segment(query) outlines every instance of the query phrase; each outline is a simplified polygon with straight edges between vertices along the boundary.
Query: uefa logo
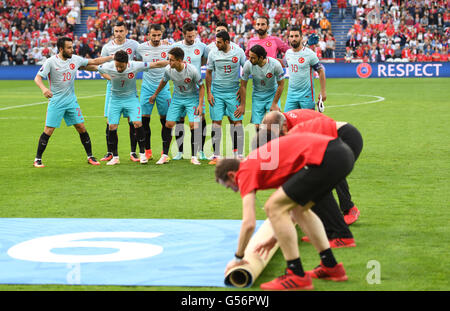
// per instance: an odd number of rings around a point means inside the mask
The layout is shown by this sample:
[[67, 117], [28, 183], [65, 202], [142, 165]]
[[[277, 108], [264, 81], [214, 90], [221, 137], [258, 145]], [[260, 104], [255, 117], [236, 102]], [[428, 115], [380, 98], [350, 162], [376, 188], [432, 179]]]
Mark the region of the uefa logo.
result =
[[133, 79], [134, 77], [134, 73], [129, 73], [128, 76], [129, 79]]
[[233, 63], [237, 63], [238, 61], [238, 57], [233, 57], [232, 60]]
[[166, 58], [167, 55], [166, 52], [162, 52], [161, 55], [162, 58]]
[[367, 78], [371, 76], [372, 72], [372, 67], [370, 64], [366, 63], [362, 63], [357, 66], [356, 71], [357, 75], [361, 78]]
[[187, 84], [189, 84], [191, 81], [191, 79], [189, 78], [187, 78], [183, 81]]
[[199, 55], [200, 54], [200, 50], [199, 49], [195, 49], [194, 53], [195, 55]]
[[71, 70], [74, 70], [75, 68], [75, 64], [71, 63], [69, 66]]
[[133, 49], [129, 48], [126, 50], [127, 54], [132, 54], [132, 50]]
[[301, 56], [298, 60], [298, 62], [302, 64], [303, 63], [305, 62], [305, 59], [302, 57]]
[[273, 74], [271, 73], [267, 73], [266, 75], [266, 79], [267, 78], [269, 79], [273, 77]]

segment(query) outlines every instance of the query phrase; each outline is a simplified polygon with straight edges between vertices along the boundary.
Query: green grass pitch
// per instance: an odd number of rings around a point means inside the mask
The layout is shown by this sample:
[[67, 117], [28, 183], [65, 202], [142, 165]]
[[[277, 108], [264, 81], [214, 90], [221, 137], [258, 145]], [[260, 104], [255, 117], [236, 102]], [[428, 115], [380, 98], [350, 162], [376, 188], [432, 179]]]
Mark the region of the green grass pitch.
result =
[[[339, 283], [316, 280], [314, 284], [316, 290], [371, 291], [449, 290], [449, 258], [450, 146], [449, 136], [450, 102], [449, 79], [327, 79], [326, 114], [336, 120], [350, 122], [360, 130], [364, 139], [363, 151], [348, 180], [353, 198], [361, 212], [360, 220], [350, 227], [356, 239], [357, 248], [334, 250], [337, 259], [344, 263], [349, 277], [349, 282]], [[162, 166], [154, 165], [155, 159], [145, 167], [129, 161], [128, 124], [123, 120], [119, 128], [119, 152], [122, 164], [114, 167], [87, 165], [84, 150], [74, 129], [63, 124], [53, 135], [43, 157], [45, 169], [35, 169], [32, 165], [39, 137], [43, 129], [46, 110], [45, 99], [33, 81], [0, 81], [0, 127], [2, 151], [0, 155], [0, 217], [89, 218], [138, 218], [241, 219], [241, 197], [214, 182], [214, 167], [208, 165], [194, 166], [187, 159]], [[99, 159], [106, 152], [105, 121], [103, 116], [105, 81], [76, 81], [75, 89], [92, 141], [94, 155]], [[225, 290], [221, 288], [133, 287], [46, 285], [0, 285], [1, 290]], [[251, 289], [258, 290], [259, 285], [283, 273], [285, 265], [281, 252], [277, 252]], [[300, 252], [305, 269], [311, 269], [319, 263], [319, 257], [310, 244], [300, 244]], [[152, 120], [152, 148], [157, 160], [161, 151], [160, 125], [155, 107]], [[261, 206], [273, 191], [258, 192], [257, 218], [262, 220], [266, 218]], [[379, 263], [381, 284], [370, 282], [373, 259]], [[244, 125], [249, 124], [251, 105], [251, 84], [249, 84]], [[185, 148], [189, 156], [190, 144], [186, 137]], [[283, 94], [282, 107], [286, 96], [286, 89]]]

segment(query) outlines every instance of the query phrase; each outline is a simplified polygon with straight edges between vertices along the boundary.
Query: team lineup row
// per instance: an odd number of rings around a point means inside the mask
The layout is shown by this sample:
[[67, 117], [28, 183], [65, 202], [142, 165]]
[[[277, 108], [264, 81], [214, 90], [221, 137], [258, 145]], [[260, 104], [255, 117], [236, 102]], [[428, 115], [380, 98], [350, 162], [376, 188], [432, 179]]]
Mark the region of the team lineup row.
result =
[[[286, 66], [290, 77], [285, 112], [297, 108], [315, 109], [313, 69], [319, 73], [322, 99], [326, 99], [324, 71], [313, 51], [303, 46], [301, 31], [293, 28], [290, 33], [290, 48], [282, 60], [267, 56], [271, 44], [255, 45], [247, 51], [248, 59], [241, 48], [230, 41], [226, 25], [218, 25], [216, 41], [207, 46], [196, 40], [196, 29], [191, 23], [183, 26], [184, 40], [171, 45], [162, 40], [163, 31], [160, 25], [152, 25], [149, 30], [149, 41], [140, 44], [126, 38], [127, 30], [125, 24], [119, 23], [114, 26], [114, 38], [103, 47], [101, 57], [94, 60], [84, 59], [73, 54], [72, 40], [62, 37], [58, 42], [58, 54], [48, 59], [37, 74], [35, 81], [49, 101], [45, 128], [40, 138], [34, 166], [43, 167], [41, 158], [49, 139], [55, 128], [59, 127], [63, 118], [68, 126], [75, 125], [88, 156], [88, 163], [96, 165], [101, 164], [92, 156], [89, 136], [84, 126], [84, 120], [74, 92], [74, 80], [77, 69], [98, 70], [107, 81], [104, 115], [107, 119], [106, 136], [108, 153], [101, 159], [111, 166], [120, 163], [117, 151], [117, 128], [121, 114], [129, 119], [130, 126], [131, 160], [145, 164], [152, 157], [151, 144], [150, 118], [155, 102], [162, 126], [163, 153], [157, 164], [169, 163], [168, 153], [172, 137], [172, 130], [175, 126], [175, 135], [179, 151], [173, 160], [183, 158], [184, 120], [187, 115], [191, 132], [191, 162], [198, 165], [200, 160], [207, 160], [203, 149], [206, 135], [205, 105], [203, 101], [205, 92], [209, 104], [212, 123], [211, 137], [214, 153], [209, 164], [215, 164], [220, 156], [220, 144], [222, 136], [221, 121], [226, 115], [231, 123], [231, 136], [236, 156], [243, 157], [244, 133], [242, 123], [245, 107], [247, 82], [251, 75], [253, 82], [251, 122], [258, 127], [265, 113], [269, 111], [279, 111], [284, 82], [282, 63]], [[136, 74], [144, 70], [142, 86], [139, 99], [136, 88]], [[206, 65], [206, 91], [201, 76], [201, 66]], [[175, 87], [171, 96], [168, 84], [170, 79]], [[42, 78], [49, 79], [50, 90], [43, 83]], [[140, 150], [139, 158], [135, 153], [137, 144]]]

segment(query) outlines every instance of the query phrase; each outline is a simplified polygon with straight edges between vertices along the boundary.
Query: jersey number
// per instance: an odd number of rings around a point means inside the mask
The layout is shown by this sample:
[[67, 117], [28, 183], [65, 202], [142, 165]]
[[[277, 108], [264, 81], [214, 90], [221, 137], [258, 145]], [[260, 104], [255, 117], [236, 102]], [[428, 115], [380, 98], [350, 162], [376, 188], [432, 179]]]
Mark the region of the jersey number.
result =
[[232, 69], [231, 70], [231, 65], [224, 65], [224, 72], [227, 73], [231, 73]]
[[69, 72], [65, 73], [63, 73], [63, 82], [68, 81], [72, 80], [71, 79], [71, 73]]
[[191, 64], [191, 57], [187, 57], [186, 59], [189, 64]]
[[124, 87], [125, 80], [121, 80], [121, 87]]
[[292, 64], [291, 67], [291, 71], [294, 72], [298, 72], [298, 65], [294, 64]]

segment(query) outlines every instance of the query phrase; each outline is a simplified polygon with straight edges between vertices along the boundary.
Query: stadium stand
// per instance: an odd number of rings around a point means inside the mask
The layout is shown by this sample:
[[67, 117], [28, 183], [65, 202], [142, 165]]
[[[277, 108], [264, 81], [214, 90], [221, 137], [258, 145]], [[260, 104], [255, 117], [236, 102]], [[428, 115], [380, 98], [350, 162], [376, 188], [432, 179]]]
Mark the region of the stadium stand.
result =
[[206, 0], [89, 0], [0, 0], [0, 65], [42, 64], [45, 59], [55, 53], [56, 37], [64, 35], [74, 38], [76, 53], [85, 57], [97, 57], [100, 53], [102, 45], [108, 41], [112, 32], [112, 24], [121, 19], [129, 25], [130, 32], [129, 37], [142, 42], [151, 23], [160, 23], [164, 25], [169, 43], [182, 39], [181, 26], [189, 21], [197, 25], [200, 40], [206, 43], [213, 41], [216, 24], [220, 19], [230, 25], [230, 34], [233, 40], [245, 49], [247, 41], [254, 35], [253, 24], [257, 16], [266, 15], [271, 19], [269, 32], [287, 41], [288, 30], [294, 25], [301, 26], [305, 35], [316, 33], [319, 37], [319, 43], [314, 48], [322, 61], [335, 62], [343, 61], [350, 62], [435, 61], [448, 61], [449, 15], [449, 1], [439, 0], [332, 0], [238, 0], [219, 1]]

